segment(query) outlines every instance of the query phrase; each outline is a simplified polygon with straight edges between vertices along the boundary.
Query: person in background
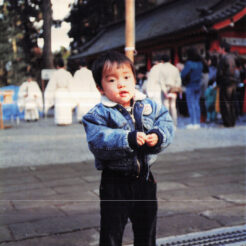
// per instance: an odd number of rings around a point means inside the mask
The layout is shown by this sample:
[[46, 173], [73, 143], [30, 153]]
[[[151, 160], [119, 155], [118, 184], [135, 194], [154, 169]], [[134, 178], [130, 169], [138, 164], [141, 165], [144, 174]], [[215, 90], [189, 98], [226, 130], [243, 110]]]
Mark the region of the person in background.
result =
[[37, 82], [33, 80], [33, 76], [31, 73], [27, 73], [27, 81], [24, 82], [20, 87], [18, 95], [18, 100], [17, 104], [21, 113], [24, 109], [24, 117], [27, 122], [33, 121], [37, 121], [39, 118], [39, 112], [43, 111], [43, 102], [42, 93], [40, 88]]
[[177, 93], [181, 92], [181, 79], [179, 70], [174, 65], [170, 63], [170, 59], [169, 55], [163, 55], [162, 59], [164, 63], [160, 72], [161, 73], [161, 77], [162, 79], [160, 81], [162, 92], [164, 96], [164, 104], [169, 111], [171, 115], [174, 122], [174, 125], [177, 126], [177, 109], [176, 105]]
[[237, 81], [236, 96], [236, 100], [237, 98], [236, 105], [236, 113], [237, 117], [242, 116], [243, 114], [243, 109], [244, 91], [244, 86], [243, 79], [244, 81], [243, 72], [243, 68], [240, 60], [238, 59], [236, 59], [236, 63], [235, 76], [238, 82]]
[[180, 71], [182, 71], [184, 67], [184, 63], [182, 62], [178, 62], [176, 65], [176, 66], [180, 73], [182, 72]]
[[205, 98], [205, 103], [207, 115], [206, 119], [206, 123], [211, 123], [215, 122], [216, 116], [215, 106], [216, 96], [216, 83], [211, 80], [210, 80], [207, 88], [206, 89], [204, 94]]
[[187, 81], [185, 87], [186, 85], [186, 97], [189, 115], [190, 117], [190, 124], [187, 125], [187, 129], [196, 129], [200, 128], [200, 97], [201, 89], [200, 85], [202, 76], [203, 67], [202, 60], [196, 48], [191, 47], [193, 48], [188, 49], [187, 52], [187, 60], [181, 74], [182, 81]]
[[218, 51], [221, 55], [218, 63], [217, 78], [217, 83], [220, 89], [220, 109], [224, 127], [231, 127], [235, 126], [236, 120], [236, 90], [238, 81], [235, 76], [236, 64], [236, 58], [234, 54], [230, 53], [230, 45], [224, 41], [220, 41], [220, 47]]
[[147, 81], [146, 74], [146, 68], [143, 66], [141, 67], [137, 70], [137, 78], [136, 89], [137, 89], [145, 94], [146, 94], [146, 79]]
[[217, 75], [218, 58], [216, 54], [212, 54], [209, 63], [209, 84], [213, 84], [215, 86], [216, 94], [215, 104], [216, 120], [217, 120], [221, 117], [219, 103], [219, 88], [216, 81]]
[[208, 68], [209, 72], [209, 82], [216, 82], [217, 72], [217, 64], [218, 66], [217, 57], [216, 55], [212, 55], [211, 57], [208, 66], [209, 64]]
[[174, 133], [174, 126], [170, 115], [165, 107], [148, 98], [142, 93], [135, 89], [136, 77], [134, 66], [131, 60], [124, 55], [115, 51], [111, 51], [99, 57], [94, 63], [92, 68], [93, 76], [98, 88], [102, 95], [102, 101], [87, 113], [83, 118], [83, 122], [89, 147], [95, 157], [95, 164], [97, 169], [102, 170], [100, 189], [101, 211], [100, 234], [100, 246], [121, 246], [124, 229], [129, 219], [131, 219], [134, 236], [134, 245], [149, 246], [156, 246], [157, 199], [156, 196], [156, 182], [150, 169], [151, 165], [159, 152], [168, 146], [172, 141]]
[[86, 61], [83, 59], [81, 59], [79, 65], [79, 70], [76, 71], [74, 75], [73, 88], [73, 93], [75, 97], [77, 108], [77, 121], [81, 123], [82, 121], [82, 117], [93, 107], [98, 103], [99, 103], [101, 97], [95, 85], [95, 82], [93, 78], [92, 73], [87, 67]]
[[[186, 99], [186, 95], [184, 86], [183, 85], [181, 86], [182, 92], [178, 94], [177, 100], [176, 103], [177, 107], [177, 111], [178, 111], [180, 115], [187, 117], [189, 116], [188, 111]], [[180, 75], [184, 67], [184, 63], [182, 60], [180, 61], [175, 65], [179, 71]], [[182, 80], [181, 78], [181, 82], [182, 84]]]
[[47, 114], [49, 109], [54, 105], [55, 119], [55, 124], [59, 126], [69, 125], [72, 124], [72, 111], [75, 106], [75, 101], [72, 97], [72, 92], [71, 94], [72, 88], [73, 78], [70, 72], [66, 71], [63, 59], [60, 57], [56, 57], [54, 60], [54, 64], [57, 70], [53, 73], [48, 83], [44, 93], [45, 103], [45, 114]]
[[163, 67], [163, 60], [161, 56], [159, 55], [157, 56], [156, 56], [154, 60], [154, 64], [148, 74], [148, 77], [146, 83], [146, 92], [148, 97], [154, 100], [159, 104], [162, 105], [163, 97], [162, 93], [161, 92], [161, 83], [162, 77], [161, 71]]
[[203, 68], [201, 82], [201, 91], [200, 100], [201, 118], [200, 122], [206, 122], [206, 114], [205, 97], [205, 92], [208, 86], [209, 80], [209, 59], [210, 61], [209, 57], [205, 57], [207, 58], [202, 59], [203, 63]]
[[241, 107], [242, 111], [241, 114], [242, 116], [245, 112], [246, 114], [246, 61], [242, 61], [241, 72], [240, 70], [242, 84], [241, 84], [240, 88], [241, 86], [241, 98], [240, 100], [242, 104], [242, 109]]

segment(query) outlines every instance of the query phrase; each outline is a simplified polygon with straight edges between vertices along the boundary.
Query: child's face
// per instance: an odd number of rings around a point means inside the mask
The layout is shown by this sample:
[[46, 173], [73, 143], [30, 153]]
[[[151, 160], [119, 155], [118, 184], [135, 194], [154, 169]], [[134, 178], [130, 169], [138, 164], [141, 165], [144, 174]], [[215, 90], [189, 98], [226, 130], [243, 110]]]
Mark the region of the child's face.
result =
[[128, 64], [121, 64], [120, 67], [117, 63], [114, 64], [105, 68], [105, 66], [102, 75], [102, 83], [101, 81], [102, 88], [98, 88], [101, 94], [105, 95], [110, 100], [122, 105], [123, 107], [127, 107], [130, 106], [130, 102], [133, 97], [135, 94], [135, 78], [130, 65]]

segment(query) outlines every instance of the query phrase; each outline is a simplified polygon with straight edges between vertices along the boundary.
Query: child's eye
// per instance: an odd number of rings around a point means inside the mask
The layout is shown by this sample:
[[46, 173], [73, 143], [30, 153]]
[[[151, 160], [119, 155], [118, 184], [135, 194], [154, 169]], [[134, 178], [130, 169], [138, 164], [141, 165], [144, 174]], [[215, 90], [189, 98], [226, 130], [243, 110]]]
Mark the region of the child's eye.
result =
[[107, 78], [107, 82], [114, 82], [115, 80], [115, 78], [111, 76], [110, 76], [108, 77]]
[[125, 76], [126, 81], [128, 78], [129, 80], [129, 76]]

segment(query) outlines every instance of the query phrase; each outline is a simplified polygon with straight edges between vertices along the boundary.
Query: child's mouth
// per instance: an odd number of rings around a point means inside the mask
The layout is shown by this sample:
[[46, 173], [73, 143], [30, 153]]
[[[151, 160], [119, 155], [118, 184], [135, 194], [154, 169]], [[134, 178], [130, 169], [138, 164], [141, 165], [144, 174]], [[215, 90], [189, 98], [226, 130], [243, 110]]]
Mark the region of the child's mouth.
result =
[[128, 91], [122, 91], [119, 93], [121, 97], [125, 97], [129, 94]]

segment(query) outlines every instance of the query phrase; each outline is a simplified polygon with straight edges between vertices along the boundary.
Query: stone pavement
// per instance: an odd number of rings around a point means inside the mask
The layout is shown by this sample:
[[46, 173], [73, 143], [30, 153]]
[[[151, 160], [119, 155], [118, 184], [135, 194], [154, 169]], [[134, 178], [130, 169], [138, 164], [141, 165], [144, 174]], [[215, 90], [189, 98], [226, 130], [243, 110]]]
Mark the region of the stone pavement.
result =
[[[33, 166], [52, 164], [56, 165], [58, 164], [77, 163], [94, 159], [92, 155], [89, 151], [84, 129], [82, 125], [77, 123], [64, 127], [59, 127], [54, 124], [54, 118], [42, 118], [37, 122], [29, 123], [21, 121], [19, 125], [13, 125], [12, 128], [0, 131], [0, 168], [12, 167]], [[188, 130], [184, 127], [189, 123], [189, 119], [179, 117], [178, 122], [179, 122], [173, 143], [166, 149], [164, 153], [173, 153], [187, 151], [192, 151], [197, 148], [202, 149], [235, 146], [246, 146], [246, 115], [237, 121], [236, 126], [232, 128], [226, 128], [219, 124], [212, 125], [202, 124], [202, 128], [198, 130]]]
[[[99, 210], [98, 189], [100, 177], [100, 172], [95, 170], [93, 162], [89, 160], [84, 162], [53, 165], [49, 165], [22, 167], [12, 167], [0, 169], [0, 246], [30, 246], [34, 245], [43, 246], [89, 246], [98, 245], [99, 229]], [[158, 219], [157, 238], [218, 228], [245, 224], [245, 207], [246, 203], [245, 194], [245, 160], [246, 154], [244, 146], [223, 147], [197, 149], [190, 151], [162, 154], [152, 168], [158, 185], [158, 202], [159, 206]], [[124, 244], [132, 243], [133, 239], [130, 222], [126, 228], [124, 235]]]

